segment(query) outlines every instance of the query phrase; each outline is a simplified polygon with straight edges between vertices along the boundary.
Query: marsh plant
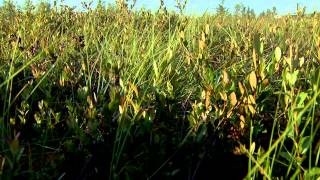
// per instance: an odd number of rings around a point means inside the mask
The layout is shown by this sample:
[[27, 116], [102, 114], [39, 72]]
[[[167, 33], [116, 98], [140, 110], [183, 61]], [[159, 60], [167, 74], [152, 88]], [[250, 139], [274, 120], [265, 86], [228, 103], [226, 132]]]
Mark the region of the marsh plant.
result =
[[12, 1], [6, 0], [0, 10], [0, 179], [173, 179], [210, 179], [220, 177], [238, 179], [317, 179], [320, 175], [320, 136], [319, 132], [320, 122], [319, 92], [320, 80], [320, 13], [307, 14], [300, 7], [295, 15], [276, 16], [276, 10], [257, 15], [251, 10], [238, 4], [236, 14], [231, 13], [220, 3], [216, 13], [206, 13], [200, 16], [185, 15], [186, 1], [177, 1], [177, 12], [168, 10], [162, 0], [159, 11], [153, 12], [144, 9], [135, 10], [136, 1], [117, 0], [115, 5], [107, 5], [100, 1], [94, 9], [90, 3], [83, 3], [83, 11], [55, 2], [51, 4], [44, 2], [35, 5], [28, 0], [22, 8], [16, 7]]

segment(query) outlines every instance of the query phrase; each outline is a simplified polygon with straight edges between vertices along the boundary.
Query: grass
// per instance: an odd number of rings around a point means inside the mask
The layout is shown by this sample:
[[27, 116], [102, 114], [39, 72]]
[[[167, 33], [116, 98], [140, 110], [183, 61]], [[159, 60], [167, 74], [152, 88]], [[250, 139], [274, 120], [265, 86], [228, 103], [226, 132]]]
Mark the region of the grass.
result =
[[199, 179], [221, 177], [237, 179], [272, 179], [276, 178], [315, 179], [320, 177], [319, 158], [320, 154], [319, 127], [320, 44], [319, 13], [307, 14], [299, 8], [296, 15], [277, 16], [270, 12], [257, 16], [251, 11], [244, 11], [232, 14], [220, 7], [218, 12], [197, 17], [183, 15], [184, 3], [179, 3], [180, 13], [169, 12], [162, 6], [156, 13], [145, 10], [134, 11], [121, 0], [115, 7], [100, 4], [94, 9], [87, 5], [85, 12], [79, 12], [69, 7], [42, 3], [35, 6], [27, 2], [25, 8], [19, 9], [7, 0], [0, 9], [0, 112], [1, 145], [0, 150], [0, 179], [125, 179]]

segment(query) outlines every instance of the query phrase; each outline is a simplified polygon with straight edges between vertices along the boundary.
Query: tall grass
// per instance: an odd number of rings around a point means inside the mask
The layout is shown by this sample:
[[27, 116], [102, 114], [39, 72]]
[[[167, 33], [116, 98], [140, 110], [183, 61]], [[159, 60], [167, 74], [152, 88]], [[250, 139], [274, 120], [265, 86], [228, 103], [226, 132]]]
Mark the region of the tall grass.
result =
[[[184, 15], [184, 3], [177, 3], [181, 13], [169, 12], [162, 6], [156, 13], [145, 10], [134, 11], [125, 1], [118, 1], [116, 6], [105, 6], [100, 3], [95, 9], [84, 3], [85, 11], [79, 12], [70, 7], [44, 3], [34, 6], [29, 1], [24, 9], [17, 9], [12, 2], [6, 1], [0, 10], [0, 109], [1, 146], [0, 151], [0, 174], [3, 179], [24, 178], [34, 179], [53, 178], [98, 178], [121, 179], [181, 178], [190, 179], [223, 176], [233, 178], [262, 179], [284, 178], [315, 179], [320, 176], [319, 165], [319, 82], [320, 42], [319, 13], [306, 14], [300, 9], [295, 17], [290, 15], [277, 17], [272, 13], [257, 16], [251, 11], [231, 14], [220, 6], [218, 13], [195, 17]], [[232, 169], [228, 166], [235, 163]]]

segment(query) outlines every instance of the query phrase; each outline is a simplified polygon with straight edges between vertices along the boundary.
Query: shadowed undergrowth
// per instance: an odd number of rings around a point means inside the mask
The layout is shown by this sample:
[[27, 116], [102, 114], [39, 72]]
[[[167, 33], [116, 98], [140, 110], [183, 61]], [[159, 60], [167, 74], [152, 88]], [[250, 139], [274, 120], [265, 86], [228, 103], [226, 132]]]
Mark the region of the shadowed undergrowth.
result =
[[85, 3], [85, 12], [79, 12], [70, 7], [41, 3], [35, 6], [27, 1], [24, 9], [19, 9], [7, 0], [0, 10], [0, 129], [0, 175], [2, 179], [125, 179], [203, 179], [221, 177], [236, 179], [251, 178], [284, 178], [315, 179], [320, 176], [319, 159], [320, 152], [319, 131], [319, 81], [320, 44], [319, 13], [307, 15], [299, 8], [296, 15], [276, 17], [273, 12], [257, 16], [250, 10], [232, 14], [220, 7], [218, 13], [196, 17], [183, 15], [183, 3], [179, 7], [182, 13], [167, 12], [163, 5], [155, 14], [145, 10], [135, 11], [123, 1], [119, 1], [115, 7], [99, 5], [93, 9]]

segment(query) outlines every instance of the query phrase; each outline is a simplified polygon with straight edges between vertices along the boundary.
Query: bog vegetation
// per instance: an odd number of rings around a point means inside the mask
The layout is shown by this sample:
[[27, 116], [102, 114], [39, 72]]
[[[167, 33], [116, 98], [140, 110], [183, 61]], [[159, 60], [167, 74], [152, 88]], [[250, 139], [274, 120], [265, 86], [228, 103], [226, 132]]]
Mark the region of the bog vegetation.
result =
[[168, 11], [162, 2], [159, 11], [133, 10], [134, 2], [120, 1], [114, 6], [106, 6], [100, 3], [94, 8], [84, 2], [85, 11], [78, 11], [68, 6], [44, 3], [33, 5], [30, 1], [26, 1], [24, 8], [18, 8], [10, 1], [5, 1], [0, 10], [0, 179], [158, 179], [204, 179], [222, 176], [237, 179], [244, 178], [265, 179], [282, 178], [315, 179], [320, 177], [320, 135], [319, 131], [320, 123], [319, 91], [320, 81], [319, 67], [320, 59], [320, 13], [307, 14], [300, 7], [294, 15], [276, 16], [276, 11], [268, 11], [258, 16], [251, 10], [237, 5], [237, 12], [231, 14], [221, 5], [217, 8], [217, 12], [200, 16], [184, 16], [184, 3], [177, 0], [178, 13]]

